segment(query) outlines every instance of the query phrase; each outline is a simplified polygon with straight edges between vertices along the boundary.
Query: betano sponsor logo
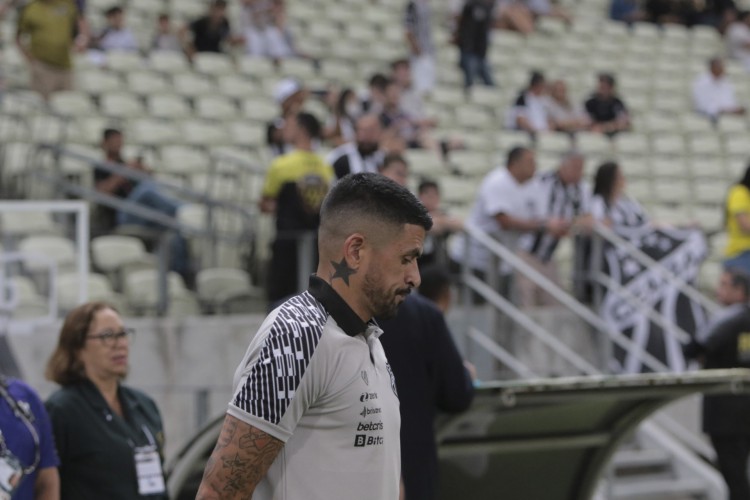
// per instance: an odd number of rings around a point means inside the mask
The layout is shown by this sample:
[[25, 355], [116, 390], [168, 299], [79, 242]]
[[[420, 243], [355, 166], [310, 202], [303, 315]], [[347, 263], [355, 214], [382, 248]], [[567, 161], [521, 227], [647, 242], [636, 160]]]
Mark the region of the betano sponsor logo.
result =
[[376, 414], [380, 414], [382, 410], [380, 409], [382, 408], [369, 408], [365, 406], [364, 408], [363, 406], [363, 411], [358, 414], [365, 418], [370, 415]]

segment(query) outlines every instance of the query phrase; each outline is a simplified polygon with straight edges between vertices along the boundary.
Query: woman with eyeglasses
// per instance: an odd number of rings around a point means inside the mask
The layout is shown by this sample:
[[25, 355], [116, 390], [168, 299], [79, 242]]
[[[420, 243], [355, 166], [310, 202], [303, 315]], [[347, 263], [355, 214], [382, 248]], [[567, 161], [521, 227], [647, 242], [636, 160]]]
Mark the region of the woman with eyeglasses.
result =
[[36, 392], [28, 385], [16, 379], [7, 378], [0, 373], [0, 499], [23, 500], [58, 500], [60, 496], [60, 482], [57, 468], [58, 460], [48, 414]]
[[134, 332], [124, 327], [121, 317], [113, 307], [103, 302], [90, 302], [73, 309], [65, 319], [56, 348], [47, 364], [46, 377], [62, 386], [46, 402], [60, 458], [61, 499], [93, 499], [124, 500], [146, 498], [167, 498], [162, 466], [164, 438], [161, 418], [155, 402], [143, 393], [121, 384], [128, 372], [129, 349]]

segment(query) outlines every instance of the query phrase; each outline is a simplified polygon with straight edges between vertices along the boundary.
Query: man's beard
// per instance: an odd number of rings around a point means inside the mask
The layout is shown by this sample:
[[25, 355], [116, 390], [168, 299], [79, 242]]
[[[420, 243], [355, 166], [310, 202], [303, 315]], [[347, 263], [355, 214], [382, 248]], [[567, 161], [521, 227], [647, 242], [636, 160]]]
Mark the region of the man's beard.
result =
[[403, 301], [397, 303], [397, 298], [400, 296], [406, 297], [411, 291], [411, 287], [406, 287], [392, 291], [384, 289], [372, 273], [367, 273], [364, 278], [363, 291], [368, 299], [373, 312], [373, 316], [383, 319], [391, 319], [396, 315], [398, 308]]
[[375, 153], [378, 149], [379, 145], [378, 143], [364, 142], [358, 142], [357, 147], [358, 151], [362, 157], [366, 157], [371, 155]]

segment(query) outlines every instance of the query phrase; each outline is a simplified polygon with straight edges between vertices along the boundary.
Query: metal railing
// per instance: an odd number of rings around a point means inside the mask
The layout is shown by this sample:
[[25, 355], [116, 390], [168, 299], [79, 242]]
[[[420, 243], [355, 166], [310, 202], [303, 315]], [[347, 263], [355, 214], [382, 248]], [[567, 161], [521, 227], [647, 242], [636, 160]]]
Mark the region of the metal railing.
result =
[[[189, 188], [157, 179], [144, 172], [114, 163], [99, 160], [60, 145], [41, 143], [35, 147], [28, 161], [29, 176], [50, 185], [61, 194], [71, 195], [98, 205], [136, 216], [160, 228], [158, 234], [159, 300], [156, 314], [165, 314], [169, 300], [167, 272], [169, 255], [168, 248], [170, 240], [178, 234], [203, 241], [205, 249], [201, 256], [210, 265], [216, 265], [215, 249], [218, 242], [253, 245], [256, 232], [257, 210], [254, 205], [243, 205], [215, 198]], [[91, 169], [99, 169], [138, 182], [149, 182], [159, 189], [173, 192], [179, 199], [190, 201], [206, 208], [203, 228], [184, 223], [176, 217], [172, 217], [159, 211], [113, 195], [100, 192], [95, 189], [70, 180], [62, 172], [60, 164], [63, 158], [75, 159]], [[219, 223], [218, 210], [239, 217], [242, 222], [242, 230], [224, 230]], [[42, 153], [51, 153], [55, 161], [51, 169], [45, 167], [37, 160]]]
[[[466, 240], [466, 251], [465, 256], [469, 256], [469, 237], [490, 253], [487, 282], [473, 275], [468, 258], [464, 258], [462, 265], [463, 304], [468, 306], [472, 292], [479, 295], [491, 305], [492, 314], [503, 313], [516, 322], [543, 344], [552, 349], [564, 360], [584, 375], [602, 375], [602, 371], [548, 333], [537, 323], [498, 292], [500, 261], [508, 265], [515, 271], [521, 273], [598, 332], [605, 334], [612, 343], [635, 354], [645, 367], [654, 371], [670, 371], [668, 367], [620, 332], [614, 329], [597, 315], [557, 285], [530, 266], [501, 243], [480, 229], [469, 224], [463, 229]], [[520, 376], [535, 376], [534, 372], [526, 366], [512, 353], [499, 344], [492, 338], [466, 322], [465, 338], [481, 346], [493, 357]], [[713, 456], [713, 450], [680, 423], [665, 415], [659, 415], [658, 420], [661, 427], [671, 428], [670, 434], [677, 437], [690, 451], [710, 460]], [[696, 470], [696, 460], [692, 457], [676, 457], [697, 474], [701, 474], [709, 485], [715, 483], [715, 477], [706, 471]], [[694, 295], [709, 307], [717, 307], [694, 289], [686, 293]], [[643, 255], [635, 257], [650, 266], [661, 267], [658, 263]], [[649, 428], [649, 432], [660, 432], [666, 440], [667, 430]], [[649, 307], [637, 303], [638, 310], [652, 312]], [[687, 284], [675, 280], [675, 286], [687, 289]], [[602, 230], [603, 237], [611, 236]], [[495, 317], [490, 325], [498, 323]]]

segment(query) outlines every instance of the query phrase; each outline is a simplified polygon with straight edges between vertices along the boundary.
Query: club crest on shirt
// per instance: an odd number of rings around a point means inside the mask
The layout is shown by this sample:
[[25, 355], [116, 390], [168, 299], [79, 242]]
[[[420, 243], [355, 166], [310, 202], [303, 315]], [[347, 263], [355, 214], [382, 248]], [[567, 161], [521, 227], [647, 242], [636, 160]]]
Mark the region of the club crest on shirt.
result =
[[387, 362], [386, 364], [386, 368], [388, 373], [390, 377], [391, 387], [395, 396], [398, 398], [398, 394], [397, 391], [395, 378], [391, 368], [389, 364]]
[[366, 385], [369, 385], [368, 375], [366, 370], [362, 370], [361, 372], [361, 376]]

